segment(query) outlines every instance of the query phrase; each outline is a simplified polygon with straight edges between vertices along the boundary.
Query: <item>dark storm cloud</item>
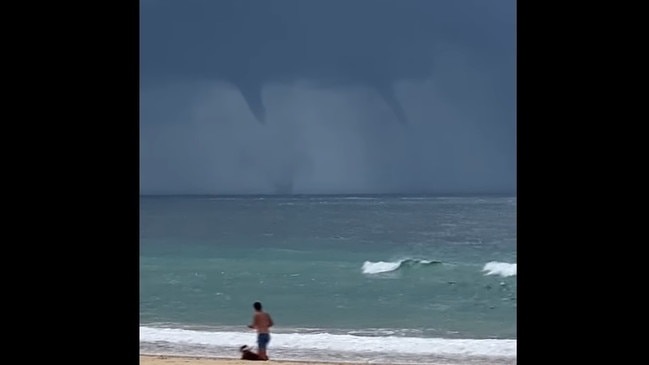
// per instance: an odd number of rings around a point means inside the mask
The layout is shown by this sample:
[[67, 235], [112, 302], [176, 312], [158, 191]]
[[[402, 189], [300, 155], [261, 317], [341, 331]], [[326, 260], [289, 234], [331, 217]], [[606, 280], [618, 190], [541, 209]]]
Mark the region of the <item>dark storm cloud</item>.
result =
[[141, 2], [142, 192], [272, 192], [495, 191], [513, 192], [515, 184], [515, 2], [507, 0], [390, 0], [237, 0], [201, 1], [156, 0]]

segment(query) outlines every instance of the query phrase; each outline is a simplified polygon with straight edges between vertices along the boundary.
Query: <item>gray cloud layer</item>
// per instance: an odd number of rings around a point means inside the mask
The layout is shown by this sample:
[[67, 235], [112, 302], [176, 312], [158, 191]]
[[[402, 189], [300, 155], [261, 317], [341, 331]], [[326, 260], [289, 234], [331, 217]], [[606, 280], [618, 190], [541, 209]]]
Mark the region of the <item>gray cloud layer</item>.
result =
[[142, 1], [141, 7], [141, 193], [275, 193], [484, 192], [515, 192], [515, 2], [510, 0], [441, 1], [395, 0], [275, 0], [163, 1]]

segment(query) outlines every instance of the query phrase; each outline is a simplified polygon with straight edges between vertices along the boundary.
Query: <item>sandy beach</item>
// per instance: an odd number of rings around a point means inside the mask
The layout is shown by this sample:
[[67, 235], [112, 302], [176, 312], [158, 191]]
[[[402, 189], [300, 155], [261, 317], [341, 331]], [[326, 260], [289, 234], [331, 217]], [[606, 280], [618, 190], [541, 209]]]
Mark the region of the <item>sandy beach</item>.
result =
[[[349, 365], [355, 363], [343, 363], [327, 362], [323, 363], [317, 362], [278, 361], [272, 360], [264, 362], [260, 362], [244, 360], [230, 359], [206, 358], [198, 357], [168, 356], [140, 355], [140, 365], [247, 365], [259, 363], [278, 365], [298, 365], [302, 364], [309, 365]], [[362, 364], [361, 362], [356, 364]]]

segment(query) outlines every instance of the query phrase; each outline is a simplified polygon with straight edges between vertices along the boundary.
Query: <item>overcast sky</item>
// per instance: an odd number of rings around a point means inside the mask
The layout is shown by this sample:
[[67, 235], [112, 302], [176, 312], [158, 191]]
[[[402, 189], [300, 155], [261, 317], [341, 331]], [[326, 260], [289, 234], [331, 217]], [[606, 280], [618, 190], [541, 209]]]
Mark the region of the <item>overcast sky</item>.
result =
[[516, 13], [514, 0], [141, 0], [140, 172], [141, 194], [402, 193], [516, 193]]

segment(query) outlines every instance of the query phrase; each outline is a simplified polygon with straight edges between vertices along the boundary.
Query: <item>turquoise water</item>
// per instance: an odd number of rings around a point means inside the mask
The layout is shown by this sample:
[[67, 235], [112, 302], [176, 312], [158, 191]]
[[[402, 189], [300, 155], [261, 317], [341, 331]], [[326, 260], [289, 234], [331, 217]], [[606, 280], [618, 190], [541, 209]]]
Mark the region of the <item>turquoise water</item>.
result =
[[324, 360], [418, 361], [412, 356], [430, 356], [442, 358], [490, 358], [505, 362], [515, 361], [516, 325], [516, 199], [511, 197], [416, 197], [382, 196], [361, 197], [302, 196], [298, 197], [142, 197], [141, 203], [140, 290], [141, 351], [145, 353], [189, 353], [211, 356], [236, 357], [236, 344], [254, 345], [254, 336], [245, 326], [251, 319], [253, 301], [261, 301], [276, 321], [269, 351], [273, 358]]

